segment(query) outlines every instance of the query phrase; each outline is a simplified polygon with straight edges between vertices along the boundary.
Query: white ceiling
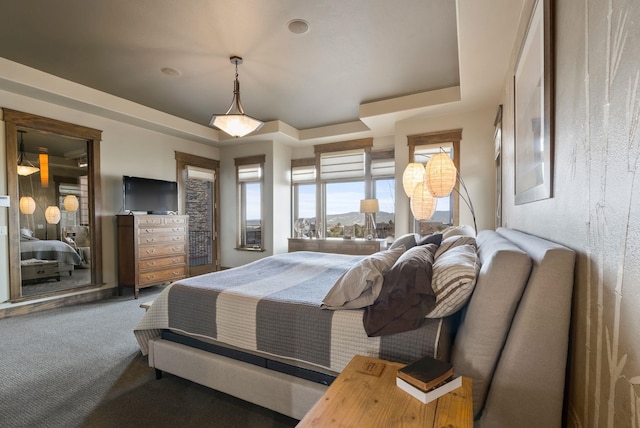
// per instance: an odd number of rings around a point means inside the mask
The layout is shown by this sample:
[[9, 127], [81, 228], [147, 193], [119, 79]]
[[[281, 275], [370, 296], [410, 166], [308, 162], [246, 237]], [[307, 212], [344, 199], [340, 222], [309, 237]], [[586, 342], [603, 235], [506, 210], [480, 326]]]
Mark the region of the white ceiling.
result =
[[[243, 56], [245, 62], [238, 68], [242, 100], [247, 114], [264, 121], [278, 121], [312, 136], [317, 128], [334, 128], [362, 121], [360, 129], [377, 128], [379, 132], [389, 131], [385, 116], [394, 121], [442, 103], [461, 106], [497, 102], [507, 67], [523, 0], [346, 0], [342, 1], [280, 0], [135, 0], [23, 0], [3, 2], [2, 13], [6, 18], [0, 26], [0, 57], [70, 80], [201, 125], [207, 125], [211, 114], [226, 112], [232, 99], [234, 67], [228, 60], [231, 55]], [[291, 19], [304, 19], [311, 25], [308, 33], [300, 35], [291, 33], [286, 26]], [[160, 71], [164, 66], [180, 71], [180, 76], [169, 76]]]

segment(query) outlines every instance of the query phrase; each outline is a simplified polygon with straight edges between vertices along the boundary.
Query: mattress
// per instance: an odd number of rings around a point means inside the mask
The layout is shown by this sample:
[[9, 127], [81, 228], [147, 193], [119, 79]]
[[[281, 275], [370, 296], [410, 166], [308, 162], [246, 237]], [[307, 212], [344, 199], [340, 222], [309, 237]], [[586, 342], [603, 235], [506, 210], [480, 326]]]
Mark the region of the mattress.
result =
[[450, 344], [450, 327], [447, 319], [426, 319], [422, 326], [412, 331], [378, 337], [368, 337], [363, 326], [363, 309], [329, 310], [321, 308], [322, 299], [341, 275], [363, 257], [328, 253], [296, 252], [271, 256], [240, 267], [181, 280], [167, 287], [157, 298], [133, 331], [144, 355], [148, 352], [148, 340], [159, 336], [164, 329], [190, 337], [269, 357], [290, 364], [314, 368], [322, 372], [339, 373], [356, 354], [407, 363], [426, 355], [448, 360]]

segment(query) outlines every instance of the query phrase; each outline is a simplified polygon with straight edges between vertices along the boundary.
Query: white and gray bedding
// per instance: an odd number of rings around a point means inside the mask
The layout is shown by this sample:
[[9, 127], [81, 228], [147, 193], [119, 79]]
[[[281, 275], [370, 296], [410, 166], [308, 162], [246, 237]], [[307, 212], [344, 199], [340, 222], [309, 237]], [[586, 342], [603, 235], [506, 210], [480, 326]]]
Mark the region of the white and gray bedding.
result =
[[82, 262], [81, 258], [73, 247], [61, 241], [55, 240], [47, 240], [31, 239], [29, 240], [21, 240], [20, 245], [21, 260], [37, 259], [42, 260], [54, 260], [66, 264], [78, 265]]
[[345, 271], [364, 257], [310, 252], [296, 252], [272, 256], [237, 268], [180, 280], [168, 287], [160, 294], [136, 327], [134, 332], [144, 355], [148, 352], [148, 340], [158, 336], [163, 329], [265, 355], [271, 355], [280, 360], [305, 363], [326, 371], [340, 372], [355, 354], [359, 354], [402, 362], [409, 362], [426, 355], [447, 359], [449, 339], [448, 326], [444, 319], [428, 319], [416, 330], [370, 338], [363, 327], [363, 309], [329, 310], [321, 308], [322, 299]]

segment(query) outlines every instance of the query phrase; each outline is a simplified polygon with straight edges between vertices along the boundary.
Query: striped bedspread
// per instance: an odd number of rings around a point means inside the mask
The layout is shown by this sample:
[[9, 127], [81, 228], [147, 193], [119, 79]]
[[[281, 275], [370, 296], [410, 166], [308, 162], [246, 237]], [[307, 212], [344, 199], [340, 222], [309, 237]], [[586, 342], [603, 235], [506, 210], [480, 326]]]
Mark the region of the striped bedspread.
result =
[[360, 354], [408, 363], [424, 355], [436, 356], [439, 352], [438, 345], [443, 324], [442, 320], [427, 320], [421, 328], [409, 332], [374, 338], [368, 337], [362, 324], [363, 310], [346, 310], [334, 311], [319, 308], [322, 299], [340, 276], [354, 263], [363, 257], [359, 256], [309, 252], [296, 252], [271, 256], [237, 268], [180, 280], [168, 287], [159, 295], [133, 331], [144, 355], [148, 352], [147, 340], [159, 336], [161, 328], [198, 337], [207, 338], [252, 352], [259, 352], [295, 362], [304, 362], [331, 371], [340, 372], [355, 354]]

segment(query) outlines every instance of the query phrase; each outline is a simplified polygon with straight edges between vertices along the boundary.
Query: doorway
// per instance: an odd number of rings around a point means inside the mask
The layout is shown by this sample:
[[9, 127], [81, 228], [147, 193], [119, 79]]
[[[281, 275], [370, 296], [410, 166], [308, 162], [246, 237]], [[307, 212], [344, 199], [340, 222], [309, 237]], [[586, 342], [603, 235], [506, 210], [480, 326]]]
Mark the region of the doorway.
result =
[[219, 203], [219, 161], [179, 152], [176, 152], [180, 212], [189, 216], [189, 275], [194, 276], [219, 270], [220, 262], [219, 258], [220, 250], [218, 235], [219, 225], [218, 207]]

